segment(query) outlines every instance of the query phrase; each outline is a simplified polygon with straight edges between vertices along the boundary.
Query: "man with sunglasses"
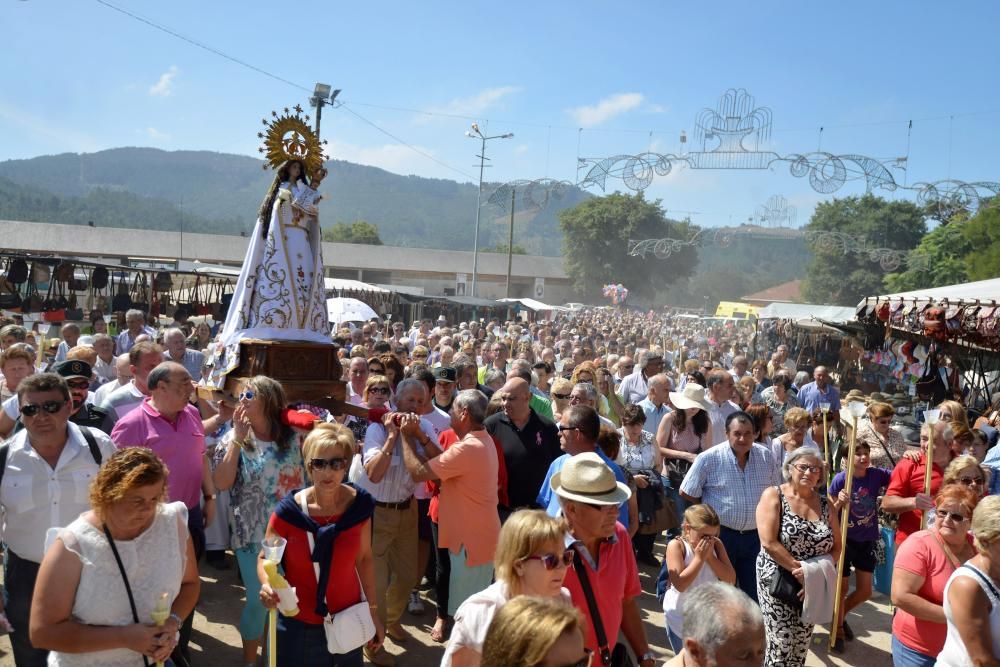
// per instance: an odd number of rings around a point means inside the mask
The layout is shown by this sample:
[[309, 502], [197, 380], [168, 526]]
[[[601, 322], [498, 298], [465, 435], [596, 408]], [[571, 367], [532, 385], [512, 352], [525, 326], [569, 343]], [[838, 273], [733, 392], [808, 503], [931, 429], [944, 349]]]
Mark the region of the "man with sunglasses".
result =
[[[650, 667], [655, 664], [655, 656], [650, 652], [637, 600], [642, 591], [628, 530], [618, 520], [620, 509], [633, 497], [627, 485], [618, 480], [612, 469], [598, 453], [588, 452], [569, 457], [561, 469], [548, 480], [550, 490], [557, 499], [567, 525], [566, 546], [575, 550], [574, 564], [567, 572], [564, 585], [570, 592], [573, 604], [586, 618], [586, 647], [599, 656], [614, 649], [620, 630], [638, 658], [640, 667]], [[604, 644], [598, 639], [599, 634], [604, 636]]]
[[79, 425], [92, 427], [110, 435], [116, 421], [113, 415], [108, 410], [95, 406], [88, 401], [90, 378], [92, 374], [91, 366], [86, 362], [74, 359], [56, 363], [51, 371], [64, 378], [69, 389], [72, 405], [71, 422]]
[[47, 651], [35, 649], [30, 643], [28, 629], [31, 600], [39, 566], [44, 554], [46, 533], [49, 528], [66, 526], [90, 508], [88, 486], [97, 473], [100, 463], [114, 454], [114, 446], [106, 434], [70, 423], [72, 406], [69, 388], [61, 376], [51, 373], [31, 375], [20, 382], [18, 389], [20, 415], [24, 428], [3, 445], [0, 466], [0, 508], [3, 514], [3, 534], [7, 548], [4, 571], [6, 614], [15, 631], [9, 635], [17, 667], [44, 667], [47, 663]]

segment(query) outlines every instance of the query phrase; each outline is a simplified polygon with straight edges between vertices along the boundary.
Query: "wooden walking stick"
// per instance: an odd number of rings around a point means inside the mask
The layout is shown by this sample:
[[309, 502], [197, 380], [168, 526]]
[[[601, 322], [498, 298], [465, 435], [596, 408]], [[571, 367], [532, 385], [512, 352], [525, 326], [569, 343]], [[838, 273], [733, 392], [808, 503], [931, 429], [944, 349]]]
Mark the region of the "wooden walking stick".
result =
[[[924, 420], [928, 427], [928, 445], [925, 457], [924, 494], [931, 495], [931, 489], [934, 454], [934, 427], [938, 422], [940, 418], [940, 409], [930, 409], [924, 411]], [[921, 530], [926, 529], [927, 525], [927, 511], [922, 511], [921, 522]]]
[[831, 405], [829, 402], [822, 402], [819, 404], [822, 413], [823, 425], [824, 458], [826, 471], [826, 484], [828, 487], [832, 477], [832, 462], [830, 458], [828, 440], [828, 427], [827, 420]]
[[859, 420], [866, 410], [865, 404], [859, 402], [850, 402], [845, 407], [852, 417], [853, 425], [848, 454], [845, 482], [844, 487], [848, 499], [841, 511], [840, 523], [841, 541], [841, 548], [838, 561], [836, 588], [833, 617], [831, 625], [829, 646], [831, 650], [835, 644], [840, 623], [840, 613], [843, 602], [842, 597], [843, 589], [847, 534], [851, 505], [855, 447]]

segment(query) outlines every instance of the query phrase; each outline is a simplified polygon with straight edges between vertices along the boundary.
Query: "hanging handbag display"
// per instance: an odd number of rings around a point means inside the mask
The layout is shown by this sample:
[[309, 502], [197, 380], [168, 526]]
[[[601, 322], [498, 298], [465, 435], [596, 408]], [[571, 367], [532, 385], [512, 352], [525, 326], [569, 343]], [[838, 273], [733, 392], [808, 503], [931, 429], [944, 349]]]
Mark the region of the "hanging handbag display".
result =
[[[364, 645], [375, 636], [376, 632], [371, 610], [358, 574], [355, 568], [355, 575], [358, 579], [361, 598], [359, 602], [334, 614], [326, 614], [323, 624], [327, 642], [327, 649], [330, 654], [339, 655], [348, 653]], [[305, 492], [300, 494], [300, 504], [304, 513], [308, 516], [308, 507]], [[306, 531], [311, 555], [315, 547], [315, 540], [311, 532]], [[318, 584], [320, 580], [320, 565], [313, 560], [314, 569]]]

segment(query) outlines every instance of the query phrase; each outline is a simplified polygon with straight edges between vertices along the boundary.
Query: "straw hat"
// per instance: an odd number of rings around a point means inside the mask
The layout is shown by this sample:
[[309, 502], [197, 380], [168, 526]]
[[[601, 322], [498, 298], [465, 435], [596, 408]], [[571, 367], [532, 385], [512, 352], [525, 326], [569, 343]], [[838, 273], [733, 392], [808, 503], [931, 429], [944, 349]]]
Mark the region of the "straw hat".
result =
[[550, 486], [555, 494], [566, 499], [594, 505], [619, 505], [627, 501], [632, 496], [628, 486], [616, 480], [614, 473], [598, 454], [587, 452], [570, 457], [565, 463], [560, 471], [553, 474], [550, 480]]
[[700, 408], [707, 412], [711, 410], [712, 406], [705, 397], [705, 389], [700, 385], [688, 382], [685, 386], [682, 392], [669, 392], [670, 401], [674, 408], [681, 410], [691, 408]]
[[860, 390], [856, 389], [851, 389], [844, 398], [842, 402], [852, 402], [856, 401], [865, 402], [865, 396]]

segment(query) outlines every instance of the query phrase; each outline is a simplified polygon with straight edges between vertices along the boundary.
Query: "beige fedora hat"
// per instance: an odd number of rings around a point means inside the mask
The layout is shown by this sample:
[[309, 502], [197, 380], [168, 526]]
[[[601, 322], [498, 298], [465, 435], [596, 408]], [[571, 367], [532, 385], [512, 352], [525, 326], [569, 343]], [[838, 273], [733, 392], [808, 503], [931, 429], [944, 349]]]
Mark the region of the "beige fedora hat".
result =
[[560, 497], [584, 503], [596, 505], [619, 505], [631, 498], [631, 492], [627, 485], [617, 481], [613, 471], [598, 454], [589, 452], [570, 457], [565, 463], [560, 471], [553, 474], [550, 480], [551, 489]]

